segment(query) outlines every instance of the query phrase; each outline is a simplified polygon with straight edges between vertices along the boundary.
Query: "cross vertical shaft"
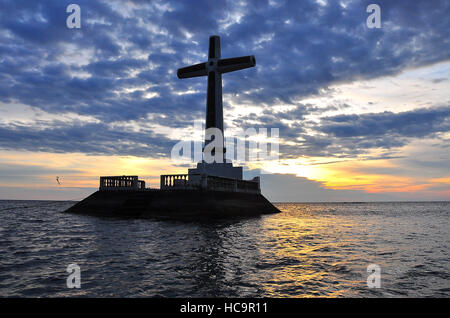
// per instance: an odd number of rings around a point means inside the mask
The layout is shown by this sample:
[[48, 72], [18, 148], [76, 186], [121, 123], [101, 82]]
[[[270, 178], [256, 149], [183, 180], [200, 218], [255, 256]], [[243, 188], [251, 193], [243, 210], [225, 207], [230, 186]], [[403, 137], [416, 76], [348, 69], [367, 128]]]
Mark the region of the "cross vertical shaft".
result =
[[[217, 68], [217, 63], [221, 57], [220, 38], [217, 36], [211, 36], [209, 43], [209, 52], [207, 65], [208, 73], [207, 99], [206, 116], [206, 125], [205, 129], [212, 128], [218, 128], [222, 133], [222, 137], [224, 132], [223, 127], [223, 111], [222, 88], [222, 77]], [[222, 150], [217, 148], [217, 151], [224, 153], [224, 144], [222, 144]], [[205, 146], [212, 141], [205, 138]]]
[[[203, 76], [207, 76], [208, 80], [207, 83], [206, 124], [205, 129], [214, 128], [219, 129], [224, 137], [223, 118], [222, 83], [222, 74], [255, 66], [255, 56], [248, 56], [224, 59], [221, 58], [220, 36], [211, 36], [209, 40], [209, 48], [208, 61], [206, 62], [178, 69], [177, 74], [178, 78], [187, 78]], [[221, 149], [214, 149], [214, 151], [219, 152], [223, 154], [222, 162], [224, 162], [225, 150], [222, 139]], [[212, 141], [205, 138], [205, 146]]]

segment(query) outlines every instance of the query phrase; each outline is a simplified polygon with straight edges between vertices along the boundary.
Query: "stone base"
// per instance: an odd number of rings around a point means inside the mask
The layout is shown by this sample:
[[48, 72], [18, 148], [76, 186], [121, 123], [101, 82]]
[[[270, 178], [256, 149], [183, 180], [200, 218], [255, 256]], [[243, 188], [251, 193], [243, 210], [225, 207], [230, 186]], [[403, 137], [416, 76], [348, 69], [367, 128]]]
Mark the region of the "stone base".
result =
[[213, 176], [224, 177], [234, 179], [243, 180], [243, 167], [233, 167], [232, 163], [211, 163], [199, 162], [197, 164], [197, 168], [192, 169], [188, 169], [188, 174], [204, 174]]
[[102, 216], [131, 217], [158, 217], [169, 218], [192, 217], [208, 217], [221, 218], [255, 216], [281, 212], [261, 194], [224, 192], [214, 191], [180, 190], [151, 190], [149, 191], [97, 191], [90, 196], [74, 205], [64, 212]]

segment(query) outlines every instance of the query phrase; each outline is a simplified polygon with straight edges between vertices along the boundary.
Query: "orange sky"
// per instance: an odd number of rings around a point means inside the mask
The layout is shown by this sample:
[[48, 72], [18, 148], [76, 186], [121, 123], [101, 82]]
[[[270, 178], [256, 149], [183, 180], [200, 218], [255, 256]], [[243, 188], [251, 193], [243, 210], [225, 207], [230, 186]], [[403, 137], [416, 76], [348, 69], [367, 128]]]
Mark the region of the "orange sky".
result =
[[[441, 133], [440, 138], [412, 139], [405, 145], [391, 150], [392, 157], [383, 158], [386, 149], [371, 149], [352, 158], [299, 156], [298, 158], [284, 158], [281, 153], [279, 161], [246, 162], [246, 167], [251, 170], [260, 169], [266, 173], [292, 175], [308, 180], [318, 187], [317, 192], [320, 199], [320, 189], [335, 190], [335, 193], [346, 190], [353, 191], [349, 199], [357, 201], [360, 195], [373, 194], [375, 199], [398, 200], [448, 200], [450, 196], [449, 148], [444, 146], [442, 142], [450, 139], [450, 133]], [[98, 186], [99, 175], [138, 175], [147, 182], [147, 186], [159, 187], [159, 174], [186, 173], [188, 163], [192, 168], [196, 163], [184, 162], [184, 167], [166, 158], [155, 159], [129, 156], [112, 156], [90, 155], [79, 153], [55, 153], [0, 150], [0, 199], [16, 198], [21, 199], [34, 198], [65, 199], [80, 198], [94, 191]], [[333, 88], [334, 94], [330, 97], [309, 97], [302, 101], [318, 105], [330, 103], [345, 103], [350, 106], [339, 113], [359, 114], [387, 111], [396, 112], [405, 111], [423, 106], [425, 102], [436, 106], [444, 98], [449, 98], [450, 86], [448, 80], [431, 85], [428, 79], [437, 76], [447, 75], [450, 71], [450, 62], [425, 68], [410, 70], [395, 76], [369, 81], [338, 85]], [[14, 113], [5, 108], [0, 107], [1, 121], [26, 125], [46, 117], [50, 124], [52, 120], [76, 120], [68, 116], [60, 118], [55, 115], [48, 117], [45, 112], [34, 113], [25, 107]], [[233, 119], [254, 112], [258, 107], [250, 105], [241, 108], [233, 104], [233, 95], [224, 95], [226, 136], [233, 135], [237, 128], [232, 125]], [[191, 130], [179, 130], [168, 127], [154, 127], [150, 128], [172, 139], [175, 143], [180, 140], [202, 140], [202, 131], [195, 131], [194, 126]], [[131, 121], [113, 123], [119, 127], [138, 130], [148, 123]], [[297, 192], [293, 192], [292, 201], [300, 201], [309, 199], [302, 196], [301, 185]], [[374, 100], [378, 102], [368, 107], [360, 107], [363, 100]], [[422, 89], [420, 96], [412, 93], [418, 84]], [[272, 194], [270, 198], [276, 202], [278, 195], [270, 189], [266, 189]], [[336, 115], [335, 111], [331, 110], [326, 116]], [[60, 177], [61, 185], [56, 183], [56, 176]], [[278, 109], [287, 108], [280, 104]], [[321, 120], [312, 117], [307, 120]], [[283, 193], [284, 189], [278, 189], [279, 193]], [[322, 199], [328, 200], [325, 194]], [[404, 94], [410, 90], [412, 94]], [[288, 125], [290, 120], [284, 120]], [[347, 191], [345, 198], [349, 198]]]

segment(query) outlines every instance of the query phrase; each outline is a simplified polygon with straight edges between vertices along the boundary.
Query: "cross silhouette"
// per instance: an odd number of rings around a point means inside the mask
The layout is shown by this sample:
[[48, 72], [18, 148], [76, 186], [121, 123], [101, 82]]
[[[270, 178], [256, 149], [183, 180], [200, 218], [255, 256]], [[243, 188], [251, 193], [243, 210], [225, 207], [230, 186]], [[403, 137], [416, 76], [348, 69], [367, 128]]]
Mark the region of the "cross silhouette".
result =
[[[207, 95], [206, 122], [205, 129], [212, 128], [218, 128], [224, 137], [223, 120], [222, 83], [222, 74], [256, 66], [256, 63], [254, 55], [241, 57], [221, 59], [220, 36], [211, 36], [209, 40], [209, 49], [208, 62], [201, 63], [178, 69], [177, 75], [179, 79], [203, 76], [208, 76]], [[222, 144], [222, 149], [214, 149], [218, 152], [225, 153], [225, 149]], [[205, 147], [211, 140], [205, 140]]]

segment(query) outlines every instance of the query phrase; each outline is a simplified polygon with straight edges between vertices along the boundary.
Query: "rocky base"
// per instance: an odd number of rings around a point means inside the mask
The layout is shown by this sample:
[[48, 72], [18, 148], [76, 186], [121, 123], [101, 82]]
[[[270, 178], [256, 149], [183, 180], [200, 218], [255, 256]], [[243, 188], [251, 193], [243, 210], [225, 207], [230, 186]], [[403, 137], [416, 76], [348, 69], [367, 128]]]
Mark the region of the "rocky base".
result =
[[261, 194], [211, 191], [179, 190], [167, 190], [133, 191], [125, 190], [123, 191], [98, 191], [66, 210], [67, 213], [72, 213], [102, 216], [137, 217], [165, 217], [172, 218], [197, 216], [216, 217], [237, 217], [254, 216], [281, 212]]

